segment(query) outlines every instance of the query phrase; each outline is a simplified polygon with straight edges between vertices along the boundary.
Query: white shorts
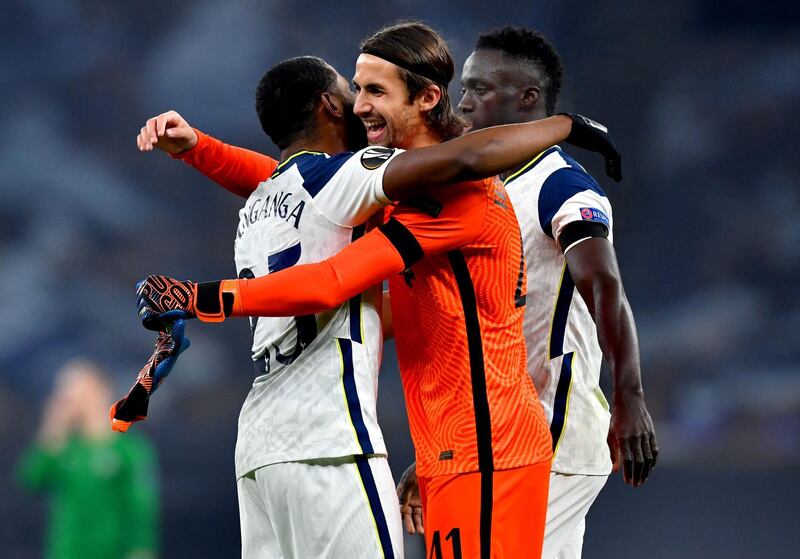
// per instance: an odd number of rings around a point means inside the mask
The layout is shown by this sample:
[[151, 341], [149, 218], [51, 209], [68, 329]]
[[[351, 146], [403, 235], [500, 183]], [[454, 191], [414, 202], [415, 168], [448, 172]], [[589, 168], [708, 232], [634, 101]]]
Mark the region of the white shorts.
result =
[[542, 559], [579, 559], [581, 555], [585, 525], [585, 517], [590, 507], [607, 481], [608, 476], [568, 475], [551, 472], [550, 479], [548, 503]]
[[394, 482], [385, 457], [350, 456], [343, 458], [280, 463], [262, 467], [240, 478], [237, 482], [242, 543], [242, 559], [372, 558], [399, 559], [403, 558], [403, 540], [399, 505]]

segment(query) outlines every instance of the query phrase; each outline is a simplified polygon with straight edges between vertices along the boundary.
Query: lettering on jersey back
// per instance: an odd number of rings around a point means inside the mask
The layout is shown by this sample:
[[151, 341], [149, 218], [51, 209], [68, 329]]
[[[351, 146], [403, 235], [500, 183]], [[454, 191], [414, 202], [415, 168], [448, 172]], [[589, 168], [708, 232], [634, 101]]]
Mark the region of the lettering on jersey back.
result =
[[244, 210], [237, 234], [237, 238], [241, 238], [248, 227], [264, 219], [271, 218], [281, 219], [292, 225], [295, 229], [299, 229], [299, 223], [306, 203], [302, 199], [298, 202], [293, 201], [294, 193], [283, 191], [268, 194], [265, 198], [257, 198]]

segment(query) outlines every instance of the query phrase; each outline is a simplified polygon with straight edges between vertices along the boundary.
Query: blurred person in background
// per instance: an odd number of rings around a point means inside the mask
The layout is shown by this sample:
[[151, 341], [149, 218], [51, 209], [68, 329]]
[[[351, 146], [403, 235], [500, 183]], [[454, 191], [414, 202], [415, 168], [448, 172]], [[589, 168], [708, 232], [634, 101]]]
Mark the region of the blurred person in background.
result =
[[109, 429], [107, 411], [111, 401], [110, 387], [104, 373], [93, 363], [81, 360], [68, 363], [57, 373], [53, 391], [46, 403], [36, 440], [23, 455], [18, 468], [18, 478], [21, 484], [30, 490], [47, 494], [50, 500], [50, 511], [44, 557], [51, 559], [151, 559], [156, 557], [157, 532], [156, 527], [158, 502], [154, 451], [148, 442], [134, 435], [119, 436]]

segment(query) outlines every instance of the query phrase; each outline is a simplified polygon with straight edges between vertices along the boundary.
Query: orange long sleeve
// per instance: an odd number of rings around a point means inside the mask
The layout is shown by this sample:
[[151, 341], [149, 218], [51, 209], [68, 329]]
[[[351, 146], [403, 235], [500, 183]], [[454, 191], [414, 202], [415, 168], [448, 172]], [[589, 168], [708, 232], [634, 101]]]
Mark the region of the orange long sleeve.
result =
[[246, 149], [227, 144], [200, 131], [195, 129], [198, 136], [198, 143], [193, 148], [172, 156], [183, 161], [227, 190], [242, 197], [247, 198], [258, 185], [272, 175], [278, 165], [278, 161], [265, 155]]
[[402, 204], [393, 208], [392, 219], [381, 227], [371, 231], [333, 256], [319, 263], [298, 265], [254, 279], [226, 280], [222, 282], [222, 291], [233, 294], [232, 316], [294, 316], [318, 313], [335, 307], [355, 295], [408, 268], [420, 258], [452, 250], [471, 242], [483, 224], [489, 199], [484, 182], [471, 182], [445, 191], [443, 209], [437, 217], [430, 216], [416, 208]]
[[403, 259], [397, 250], [379, 229], [375, 229], [327, 260], [318, 263], [299, 265], [262, 277], [223, 282], [227, 284], [235, 283], [235, 298], [231, 316], [291, 316], [318, 313], [335, 307], [350, 298], [379, 283], [391, 275], [402, 271], [405, 267]]

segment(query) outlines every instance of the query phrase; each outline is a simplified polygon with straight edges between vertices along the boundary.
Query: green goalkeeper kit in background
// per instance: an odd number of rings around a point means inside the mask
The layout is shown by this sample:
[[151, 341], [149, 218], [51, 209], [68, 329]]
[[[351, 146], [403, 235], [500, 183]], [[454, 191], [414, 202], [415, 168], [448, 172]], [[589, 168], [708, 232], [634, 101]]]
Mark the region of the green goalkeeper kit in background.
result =
[[50, 497], [48, 527], [44, 558], [49, 559], [147, 559], [156, 557], [156, 529], [158, 500], [153, 448], [144, 439], [131, 434], [115, 435], [99, 440], [94, 440], [72, 435], [59, 449], [50, 449], [38, 444], [31, 447], [21, 459], [18, 474], [19, 480], [26, 488], [45, 493]]

